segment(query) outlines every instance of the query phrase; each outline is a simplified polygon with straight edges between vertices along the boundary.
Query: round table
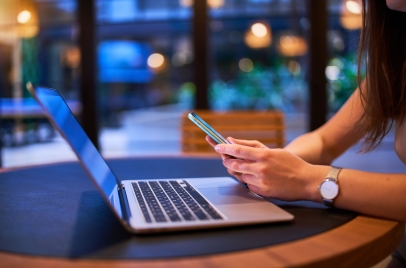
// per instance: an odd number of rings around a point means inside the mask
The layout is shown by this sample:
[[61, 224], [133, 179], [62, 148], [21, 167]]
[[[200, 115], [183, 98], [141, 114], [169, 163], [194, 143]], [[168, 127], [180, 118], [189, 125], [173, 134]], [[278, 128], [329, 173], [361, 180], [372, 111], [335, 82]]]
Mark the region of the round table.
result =
[[[358, 215], [354, 217], [349, 221], [332, 229], [297, 239], [275, 244], [232, 251], [226, 251], [217, 253], [201, 254], [197, 254], [189, 256], [173, 255], [176, 257], [144, 258], [127, 258], [124, 247], [121, 255], [125, 258], [116, 257], [102, 257], [98, 255], [88, 258], [73, 255], [69, 257], [35, 254], [24, 254], [24, 251], [2, 250], [0, 254], [2, 264], [6, 266], [55, 267], [131, 267], [135, 265], [143, 267], [150, 267], [173, 266], [180, 267], [247, 266], [251, 265], [273, 267], [299, 266], [304, 267], [351, 267], [370, 266], [378, 262], [392, 252], [400, 242], [404, 233], [404, 224], [399, 222]], [[176, 178], [189, 177], [209, 177], [226, 175], [219, 158], [193, 156], [180, 156], [178, 157], [139, 157], [107, 160], [109, 164], [118, 177], [123, 180], [132, 179]], [[75, 184], [83, 184], [86, 188], [90, 181], [86, 178], [86, 174], [76, 162], [71, 162], [16, 169], [8, 169], [1, 172], [0, 185], [4, 195], [14, 196], [10, 193], [14, 180], [21, 183], [14, 188], [16, 192], [21, 185], [25, 192], [38, 198], [38, 186], [44, 178], [55, 175], [55, 183], [59, 180], [63, 186], [61, 177], [76, 176]], [[248, 229], [236, 229], [235, 232], [247, 232], [251, 228], [278, 228], [285, 229], [291, 226], [278, 225], [267, 227], [247, 227]], [[315, 209], [323, 215], [336, 215], [337, 211], [324, 209], [314, 205]], [[187, 236], [203, 237], [201, 232], [197, 231], [193, 233], [173, 234], [172, 238]], [[221, 231], [206, 232], [208, 236], [213, 235], [219, 236]], [[170, 236], [158, 236], [158, 238], [171, 239]], [[0, 232], [0, 238], [5, 237], [12, 238]], [[46, 184], [41, 186], [46, 190], [50, 190]], [[2, 206], [10, 204], [0, 198], [3, 202]], [[0, 224], [6, 222], [4, 217]], [[89, 222], [97, 220], [90, 218]], [[79, 236], [84, 234], [79, 231]]]

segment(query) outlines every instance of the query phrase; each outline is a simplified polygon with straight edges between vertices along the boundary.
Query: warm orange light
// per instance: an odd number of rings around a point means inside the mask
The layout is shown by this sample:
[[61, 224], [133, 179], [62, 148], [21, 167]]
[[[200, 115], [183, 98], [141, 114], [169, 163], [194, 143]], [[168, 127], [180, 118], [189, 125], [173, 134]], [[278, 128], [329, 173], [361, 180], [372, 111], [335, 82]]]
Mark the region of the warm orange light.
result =
[[[210, 8], [215, 9], [222, 7], [224, 4], [224, 0], [207, 0], [207, 3]], [[179, 4], [183, 7], [190, 7], [194, 4], [194, 0], [179, 0]]]
[[224, 0], [208, 0], [208, 2], [207, 2], [210, 8], [215, 9], [222, 7], [224, 4]]
[[154, 53], [149, 56], [147, 62], [148, 66], [154, 69], [156, 69], [162, 67], [164, 65], [165, 59], [163, 55], [158, 53]]
[[351, 13], [356, 14], [361, 14], [361, 8], [359, 4], [355, 1], [351, 0], [347, 0], [345, 4], [346, 9]]
[[358, 1], [359, 0], [344, 0], [341, 7], [340, 23], [341, 23], [343, 27], [349, 30], [356, 30], [361, 28], [362, 26], [362, 11], [361, 6]]
[[268, 32], [267, 27], [262, 23], [256, 23], [251, 26], [251, 30], [254, 36], [259, 37], [261, 38], [266, 36]]
[[32, 0], [19, 0], [15, 7], [18, 11], [16, 15], [15, 19], [17, 20], [16, 30], [19, 37], [25, 38], [29, 38], [33, 37], [37, 35], [39, 30], [39, 25], [37, 8], [36, 3]]
[[263, 23], [254, 23], [250, 28], [245, 34], [244, 39], [245, 43], [251, 48], [257, 49], [262, 48], [268, 47], [271, 45], [272, 41], [272, 37], [271, 30], [269, 26]]
[[29, 38], [33, 37], [38, 34], [39, 28], [39, 24], [36, 3], [32, 0], [15, 0], [13, 1], [0, 1], [0, 25], [4, 26], [0, 29], [0, 41], [4, 43], [14, 43], [16, 39], [21, 38]]
[[27, 11], [28, 10], [24, 10], [22, 11], [18, 14], [17, 19], [18, 23], [24, 24], [28, 23], [31, 18], [31, 12]]
[[75, 46], [76, 47], [73, 47], [67, 48], [63, 56], [64, 56], [64, 60], [67, 66], [68, 66], [71, 68], [78, 68], [80, 64], [81, 59], [80, 52], [79, 48]]
[[304, 55], [307, 51], [308, 48], [307, 43], [303, 38], [298, 36], [292, 35], [284, 35], [280, 37], [277, 47], [278, 50], [282, 55], [291, 57]]

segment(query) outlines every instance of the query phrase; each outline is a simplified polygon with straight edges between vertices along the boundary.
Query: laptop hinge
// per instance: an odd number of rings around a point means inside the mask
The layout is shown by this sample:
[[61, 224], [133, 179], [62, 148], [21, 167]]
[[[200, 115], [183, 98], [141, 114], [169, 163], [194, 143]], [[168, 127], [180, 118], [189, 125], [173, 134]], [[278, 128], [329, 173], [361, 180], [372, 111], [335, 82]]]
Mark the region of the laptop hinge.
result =
[[127, 196], [125, 190], [124, 185], [120, 183], [117, 188], [120, 201], [120, 205], [123, 217], [123, 219], [127, 222], [129, 222], [129, 218], [131, 217], [131, 214], [128, 202]]

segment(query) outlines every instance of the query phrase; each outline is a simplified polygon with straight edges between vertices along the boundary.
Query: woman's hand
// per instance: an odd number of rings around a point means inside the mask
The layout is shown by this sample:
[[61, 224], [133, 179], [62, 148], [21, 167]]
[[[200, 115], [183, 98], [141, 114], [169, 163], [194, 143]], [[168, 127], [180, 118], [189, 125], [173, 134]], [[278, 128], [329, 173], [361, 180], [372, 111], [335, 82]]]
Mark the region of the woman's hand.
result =
[[317, 188], [324, 176], [319, 174], [324, 174], [328, 168], [309, 164], [300, 158], [285, 150], [281, 149], [270, 149], [261, 143], [256, 141], [248, 141], [229, 138], [227, 139], [234, 144], [220, 144], [214, 145], [215, 150], [222, 155], [223, 163], [231, 175], [235, 176], [241, 181], [246, 183], [251, 191], [260, 195], [285, 200], [309, 200], [320, 201], [320, 197], [318, 193]]
[[[255, 148], [267, 148], [266, 146], [261, 143], [257, 141], [245, 140], [236, 139], [229, 137], [226, 139], [233, 144], [238, 144], [247, 146]], [[233, 176], [238, 180], [243, 183], [242, 174], [238, 172], [236, 172], [230, 169], [227, 169], [228, 173]], [[206, 140], [211, 146], [215, 147], [217, 144], [210, 136], [206, 136]], [[225, 158], [226, 159], [235, 159], [235, 157], [225, 154], [221, 154], [221, 157], [224, 163]]]

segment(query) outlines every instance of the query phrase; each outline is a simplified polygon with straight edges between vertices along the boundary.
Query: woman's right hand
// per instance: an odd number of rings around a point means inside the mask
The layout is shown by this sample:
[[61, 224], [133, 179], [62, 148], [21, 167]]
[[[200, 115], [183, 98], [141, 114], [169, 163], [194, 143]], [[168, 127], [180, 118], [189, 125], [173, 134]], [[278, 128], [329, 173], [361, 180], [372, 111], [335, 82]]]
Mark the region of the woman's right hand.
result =
[[[235, 139], [231, 137], [228, 137], [227, 140], [232, 143], [235, 144], [243, 145], [255, 148], [266, 148], [268, 147], [258, 141], [254, 140], [247, 140]], [[230, 175], [236, 177], [240, 182], [244, 183], [244, 182], [242, 178], [242, 173], [235, 172], [229, 169], [227, 169], [227, 171]], [[213, 140], [210, 136], [206, 136], [206, 141], [213, 147], [218, 144], [217, 143], [217, 142]], [[220, 154], [223, 161], [226, 159], [235, 158], [231, 156], [224, 154]]]

